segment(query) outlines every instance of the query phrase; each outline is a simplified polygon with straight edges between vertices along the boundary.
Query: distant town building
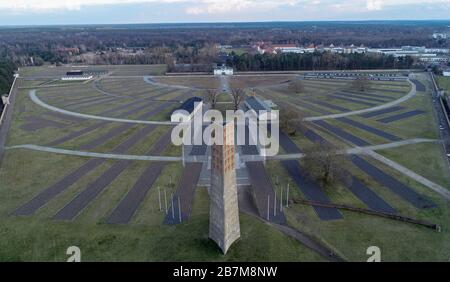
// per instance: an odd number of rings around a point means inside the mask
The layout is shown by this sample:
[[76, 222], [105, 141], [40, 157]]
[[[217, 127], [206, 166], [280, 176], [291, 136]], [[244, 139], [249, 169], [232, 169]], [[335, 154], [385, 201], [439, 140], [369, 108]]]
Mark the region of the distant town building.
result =
[[272, 45], [271, 48], [277, 53], [305, 53], [305, 49], [303, 48], [299, 48], [297, 45], [293, 44], [280, 44], [276, 45]]
[[234, 72], [233, 68], [223, 65], [214, 69], [214, 75], [218, 76], [223, 75], [233, 75], [234, 73]]
[[450, 68], [446, 69], [443, 73], [443, 76], [448, 77], [450, 77]]
[[65, 76], [60, 79], [63, 81], [85, 81], [90, 80], [94, 77], [91, 75], [82, 75], [80, 76], [77, 75], [73, 76]]
[[84, 72], [83, 74], [83, 71], [79, 70], [72, 70], [74, 71], [70, 71], [66, 72], [66, 75], [69, 76], [83, 76]]
[[434, 33], [433, 36], [434, 39], [445, 39], [450, 38], [449, 34], [443, 33]]
[[223, 145], [213, 145], [211, 151], [212, 156], [211, 163], [211, 175], [210, 202], [210, 213], [209, 236], [221, 249], [225, 255], [229, 248], [234, 242], [240, 238], [240, 227], [237, 188], [235, 161], [235, 148], [234, 144], [235, 138], [234, 129], [234, 123], [229, 123], [223, 127]]

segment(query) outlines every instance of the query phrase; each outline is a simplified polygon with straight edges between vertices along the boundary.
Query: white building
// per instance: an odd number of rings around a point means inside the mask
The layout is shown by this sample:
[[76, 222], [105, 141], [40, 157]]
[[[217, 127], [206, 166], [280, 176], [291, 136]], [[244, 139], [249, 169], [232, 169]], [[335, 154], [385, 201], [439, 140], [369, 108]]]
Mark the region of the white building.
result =
[[448, 77], [450, 77], [450, 68], [449, 68], [443, 72], [443, 76]]
[[88, 76], [86, 75], [84, 76], [65, 76], [60, 79], [63, 81], [85, 81], [90, 80], [94, 77], [91, 75]]
[[9, 99], [7, 95], [3, 95], [1, 96], [2, 104], [5, 105], [9, 104]]
[[222, 66], [214, 69], [214, 74], [215, 76], [226, 75], [233, 75], [234, 73], [234, 69], [226, 66]]
[[424, 56], [419, 58], [419, 61], [429, 63], [444, 63], [449, 62], [449, 57], [445, 57], [431, 56]]
[[448, 34], [442, 33], [434, 33], [433, 36], [434, 39], [447, 39], [449, 37]]

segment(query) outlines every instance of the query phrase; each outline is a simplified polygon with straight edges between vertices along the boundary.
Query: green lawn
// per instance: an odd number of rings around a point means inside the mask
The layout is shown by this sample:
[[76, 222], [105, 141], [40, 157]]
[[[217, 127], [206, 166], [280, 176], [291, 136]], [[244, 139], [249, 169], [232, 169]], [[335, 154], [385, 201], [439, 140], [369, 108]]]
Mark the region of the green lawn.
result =
[[437, 77], [438, 83], [440, 88], [444, 89], [446, 92], [450, 92], [450, 77], [439, 76]]
[[450, 190], [450, 178], [448, 165], [441, 144], [433, 143], [425, 143], [423, 144], [418, 144], [405, 146], [397, 148], [377, 151], [377, 152], [386, 157], [408, 168], [422, 176], [429, 179]]

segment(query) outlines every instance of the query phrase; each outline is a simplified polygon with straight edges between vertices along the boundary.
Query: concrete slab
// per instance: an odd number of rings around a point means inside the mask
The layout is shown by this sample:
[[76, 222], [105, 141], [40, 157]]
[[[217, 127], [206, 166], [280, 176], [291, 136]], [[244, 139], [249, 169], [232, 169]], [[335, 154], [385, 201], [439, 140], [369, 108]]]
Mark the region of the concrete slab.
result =
[[394, 135], [378, 129], [361, 123], [351, 119], [347, 118], [339, 118], [336, 120], [338, 120], [347, 124], [365, 131], [373, 134], [391, 141], [399, 141], [402, 139]]
[[314, 121], [313, 123], [319, 126], [328, 130], [329, 131], [345, 140], [350, 142], [358, 146], [368, 146], [371, 144], [364, 140], [339, 128], [332, 125], [322, 120], [318, 120], [320, 121]]
[[425, 111], [418, 110], [415, 110], [411, 111], [399, 114], [392, 116], [387, 117], [377, 120], [378, 121], [382, 123], [390, 123], [405, 119], [409, 118], [426, 113]]
[[377, 116], [382, 115], [399, 111], [404, 109], [404, 108], [400, 106], [397, 106], [385, 109], [384, 109], [377, 111], [372, 112], [360, 115], [361, 117], [368, 118], [376, 117]]
[[377, 182], [386, 187], [403, 199], [417, 208], [422, 209], [428, 208], [432, 208], [436, 206], [432, 201], [428, 199], [424, 196], [418, 193], [410, 187], [404, 184], [396, 179], [390, 175], [384, 172], [375, 166], [371, 164], [362, 158], [358, 156], [354, 155], [351, 159], [353, 163], [367, 174]]

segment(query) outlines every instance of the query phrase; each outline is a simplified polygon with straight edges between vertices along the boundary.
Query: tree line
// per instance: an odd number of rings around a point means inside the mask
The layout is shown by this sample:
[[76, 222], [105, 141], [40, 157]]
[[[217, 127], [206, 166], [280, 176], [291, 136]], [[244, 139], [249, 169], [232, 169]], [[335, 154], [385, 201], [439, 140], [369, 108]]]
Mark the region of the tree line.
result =
[[321, 53], [317, 52], [310, 54], [297, 54], [293, 53], [275, 54], [252, 54], [246, 53], [240, 55], [233, 53], [227, 61], [227, 65], [234, 68], [238, 71], [285, 71], [308, 70], [341, 70], [364, 69], [407, 69], [412, 67], [414, 61], [411, 57], [397, 58], [389, 56], [374, 54], [345, 54]]
[[13, 81], [13, 75], [16, 69], [16, 68], [15, 64], [10, 61], [6, 60], [0, 60], [0, 95], [6, 94], [10, 92], [9, 91]]
[[[326, 46], [333, 44], [337, 46], [354, 44], [356, 46], [363, 45], [375, 48], [411, 45], [433, 47], [450, 47], [450, 41], [437, 41], [431, 39], [431, 34], [446, 25], [442, 23], [416, 22], [344, 23], [322, 22], [324, 23], [255, 23], [243, 24], [239, 23], [221, 24], [147, 25], [126, 25], [119, 28], [104, 26], [79, 26], [4, 28], [0, 30], [0, 57], [9, 59], [21, 66], [32, 65], [40, 65], [46, 62], [56, 64], [60, 63], [131, 64], [165, 63], [171, 61], [180, 64], [202, 64], [212, 53], [211, 45], [216, 43], [237, 46], [248, 46], [257, 41], [277, 43], [291, 43], [300, 45], [321, 44]], [[280, 67], [271, 67], [261, 58], [255, 57], [255, 62], [239, 63], [238, 68], [259, 68], [263, 66], [267, 68], [303, 68], [313, 62], [296, 62], [297, 66], [288, 62], [273, 60], [273, 65], [280, 64]], [[342, 68], [351, 66], [354, 60], [347, 62], [345, 57], [334, 63]], [[128, 55], [120, 53], [120, 48], [143, 51]], [[75, 48], [80, 51], [75, 55], [64, 51], [67, 48]], [[305, 57], [306, 61], [314, 59]], [[318, 64], [327, 65], [322, 62]], [[241, 60], [246, 58], [236, 58]]]

